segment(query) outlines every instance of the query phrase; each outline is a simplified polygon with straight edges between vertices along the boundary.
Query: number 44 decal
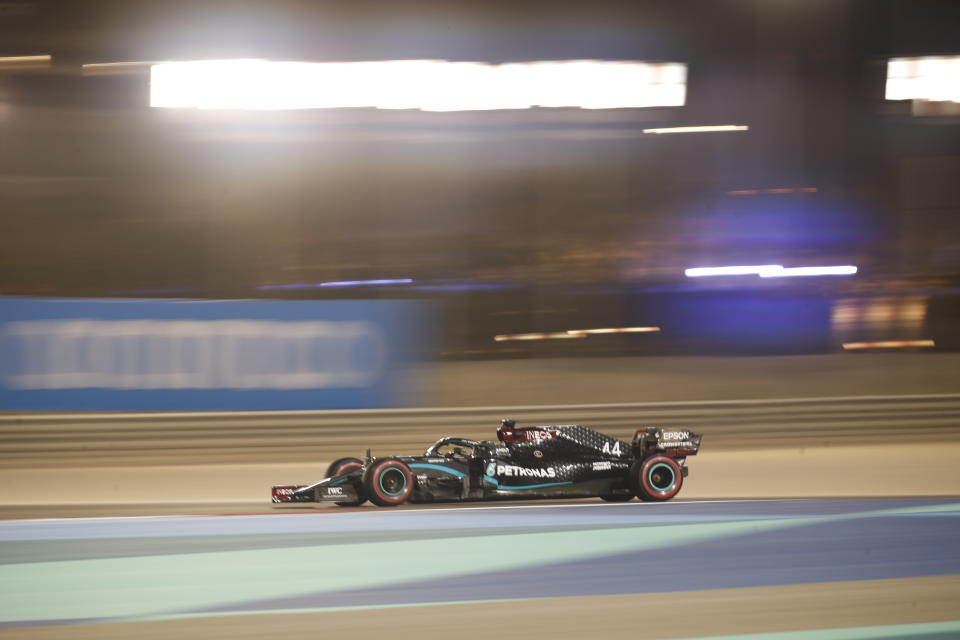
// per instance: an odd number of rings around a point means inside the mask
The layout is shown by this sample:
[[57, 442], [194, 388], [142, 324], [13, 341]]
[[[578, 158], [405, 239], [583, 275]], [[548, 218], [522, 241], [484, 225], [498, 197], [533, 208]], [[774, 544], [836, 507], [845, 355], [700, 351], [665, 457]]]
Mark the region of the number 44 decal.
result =
[[610, 442], [605, 442], [602, 449], [603, 453], [619, 456], [621, 455], [621, 446], [619, 441], [615, 441], [611, 448]]

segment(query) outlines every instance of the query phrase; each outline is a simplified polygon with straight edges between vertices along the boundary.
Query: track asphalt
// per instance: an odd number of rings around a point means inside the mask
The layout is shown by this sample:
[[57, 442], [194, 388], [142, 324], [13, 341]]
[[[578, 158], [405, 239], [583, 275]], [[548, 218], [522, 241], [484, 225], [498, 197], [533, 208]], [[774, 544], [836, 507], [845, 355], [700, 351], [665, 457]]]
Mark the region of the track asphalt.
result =
[[[9, 630], [43, 626], [281, 613], [320, 612], [583, 596], [654, 594], [841, 582], [900, 579], [960, 574], [960, 499], [873, 499], [865, 500], [796, 500], [495, 506], [445, 509], [373, 509], [231, 516], [181, 516], [0, 521], [0, 626]], [[835, 634], [795, 638], [960, 637], [960, 625], [946, 620], [909, 626], [890, 636], [893, 627], [860, 627]]]

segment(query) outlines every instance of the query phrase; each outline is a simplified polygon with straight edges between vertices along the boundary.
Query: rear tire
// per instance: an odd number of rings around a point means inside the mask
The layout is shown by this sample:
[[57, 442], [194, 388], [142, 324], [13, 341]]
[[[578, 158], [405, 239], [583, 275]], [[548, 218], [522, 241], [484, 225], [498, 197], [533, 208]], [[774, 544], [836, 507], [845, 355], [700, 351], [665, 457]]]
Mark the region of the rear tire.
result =
[[[330, 477], [347, 473], [363, 466], [362, 461], [356, 458], [347, 457], [336, 460], [328, 466], [324, 477]], [[357, 493], [358, 500], [354, 501], [338, 502], [333, 503], [339, 506], [358, 506], [367, 501], [366, 497], [360, 482], [354, 482], [354, 487]]]
[[415, 484], [415, 480], [411, 470], [404, 462], [395, 458], [385, 458], [372, 463], [363, 474], [362, 485], [364, 495], [368, 496], [371, 502], [379, 506], [398, 506], [407, 501], [412, 494]]
[[683, 478], [680, 466], [673, 458], [665, 455], [655, 455], [636, 462], [631, 466], [630, 473], [631, 487], [639, 498], [645, 501], [666, 501], [671, 499], [679, 493], [683, 483]]

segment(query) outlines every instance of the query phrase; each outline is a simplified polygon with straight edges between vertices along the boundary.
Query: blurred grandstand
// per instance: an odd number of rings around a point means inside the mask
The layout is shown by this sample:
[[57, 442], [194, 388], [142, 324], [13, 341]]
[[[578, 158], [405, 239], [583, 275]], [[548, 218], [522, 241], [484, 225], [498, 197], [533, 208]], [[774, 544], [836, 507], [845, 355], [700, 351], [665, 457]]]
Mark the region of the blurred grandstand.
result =
[[[879, 349], [955, 349], [960, 343], [960, 121], [949, 100], [920, 96], [886, 99], [889, 58], [958, 55], [955, 2], [860, 1], [783, 3], [730, 1], [530, 4], [446, 2], [337, 4], [328, 2], [166, 3], [98, 0], [84, 3], [0, 2], [0, 164], [0, 294], [11, 296], [348, 299], [428, 299], [440, 303], [438, 356], [453, 358], [626, 353], [815, 353]], [[684, 105], [610, 109], [548, 108], [441, 112], [360, 108], [247, 111], [150, 108], [150, 61], [255, 58], [320, 62], [425, 59], [505, 63], [566, 60], [625, 60], [683, 63], [687, 69]], [[687, 278], [685, 268], [770, 264], [795, 267], [853, 265], [857, 275], [789, 278], [751, 275]], [[742, 130], [661, 135], [652, 129], [743, 124]]]

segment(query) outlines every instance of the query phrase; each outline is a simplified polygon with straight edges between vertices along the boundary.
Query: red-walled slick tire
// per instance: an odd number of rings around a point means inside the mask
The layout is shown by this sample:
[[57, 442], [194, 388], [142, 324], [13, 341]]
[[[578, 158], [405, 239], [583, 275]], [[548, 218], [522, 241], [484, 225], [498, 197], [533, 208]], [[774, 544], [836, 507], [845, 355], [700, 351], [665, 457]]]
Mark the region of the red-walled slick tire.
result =
[[365, 495], [369, 498], [371, 502], [379, 506], [397, 506], [406, 502], [413, 492], [415, 481], [413, 474], [407, 465], [400, 460], [393, 458], [385, 458], [374, 462], [368, 466], [363, 476], [362, 487]]
[[[324, 477], [330, 477], [347, 473], [362, 467], [362, 461], [356, 458], [347, 457], [345, 458], [337, 459], [328, 466]], [[361, 487], [361, 483], [358, 482], [353, 484], [358, 496], [358, 500], [354, 501], [337, 502], [333, 503], [340, 506], [358, 506], [364, 503], [367, 499]]]
[[655, 455], [648, 458], [635, 462], [630, 469], [630, 476], [631, 486], [638, 497], [646, 501], [667, 501], [678, 494], [682, 486], [683, 478], [680, 466], [673, 458], [665, 455]]

